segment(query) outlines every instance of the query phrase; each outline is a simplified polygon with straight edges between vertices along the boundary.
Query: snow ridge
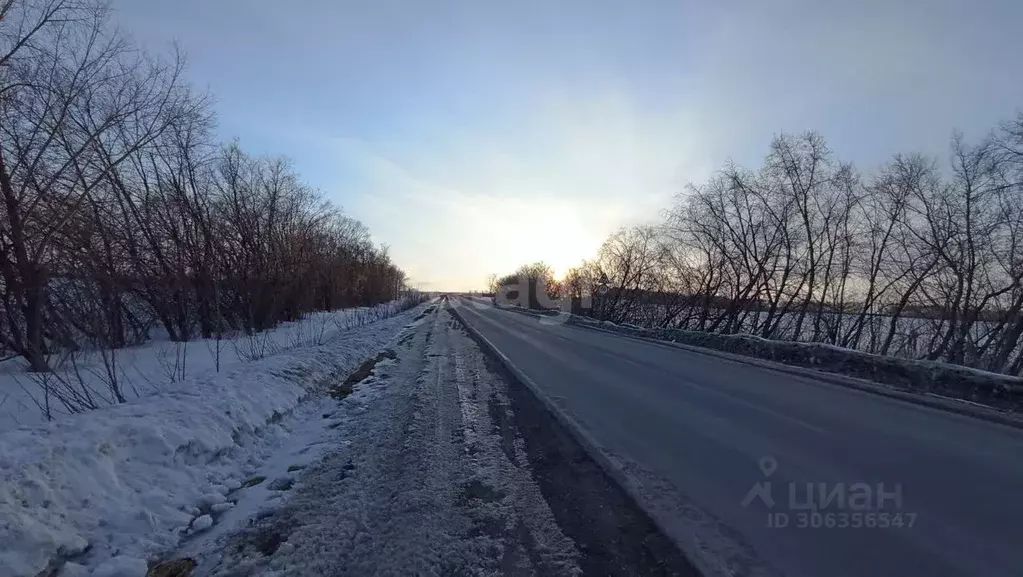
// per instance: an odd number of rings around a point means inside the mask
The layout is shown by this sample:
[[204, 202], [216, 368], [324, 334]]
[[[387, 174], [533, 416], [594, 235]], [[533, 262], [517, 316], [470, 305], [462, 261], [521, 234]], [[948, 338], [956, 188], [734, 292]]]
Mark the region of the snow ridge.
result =
[[10, 430], [0, 438], [0, 576], [31, 577], [59, 567], [66, 559], [84, 556], [87, 566], [112, 557], [142, 557], [175, 547], [184, 533], [202, 511], [198, 507], [215, 505], [239, 483], [258, 455], [264, 437], [279, 432], [278, 422], [303, 400], [323, 391], [328, 384], [354, 370], [363, 360], [385, 346], [423, 309], [423, 305], [390, 318], [351, 330], [322, 346], [297, 349], [238, 366], [227, 372], [181, 381], [149, 397], [40, 425]]

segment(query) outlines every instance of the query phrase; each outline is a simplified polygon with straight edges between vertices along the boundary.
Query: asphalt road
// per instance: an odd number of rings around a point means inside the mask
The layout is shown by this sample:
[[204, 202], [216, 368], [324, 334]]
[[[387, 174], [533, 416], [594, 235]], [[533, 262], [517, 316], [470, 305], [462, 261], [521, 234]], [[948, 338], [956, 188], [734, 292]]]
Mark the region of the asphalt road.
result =
[[572, 416], [611, 457], [621, 461], [641, 485], [645, 505], [672, 526], [672, 535], [697, 562], [733, 575], [846, 576], [1023, 576], [1023, 431], [801, 377], [658, 344], [561, 324], [458, 300], [462, 315], [565, 411]]

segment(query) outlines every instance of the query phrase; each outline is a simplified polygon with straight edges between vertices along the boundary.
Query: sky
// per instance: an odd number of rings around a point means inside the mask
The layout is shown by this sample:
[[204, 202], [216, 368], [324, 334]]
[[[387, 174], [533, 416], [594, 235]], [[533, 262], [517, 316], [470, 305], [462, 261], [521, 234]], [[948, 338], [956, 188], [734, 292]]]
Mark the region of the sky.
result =
[[290, 0], [113, 0], [117, 23], [148, 49], [163, 50], [176, 42], [188, 56], [190, 81], [214, 95], [222, 138], [238, 138], [250, 152], [289, 156], [307, 181], [364, 224], [419, 287], [430, 290], [482, 289], [488, 273], [504, 274], [529, 261], [544, 260], [558, 273], [594, 255], [606, 236], [622, 226], [656, 221], [688, 182], [702, 182], [729, 159], [754, 168], [760, 163], [774, 134], [819, 130], [839, 157], [867, 171], [897, 152], [922, 152], [944, 158], [953, 129], [977, 138], [1023, 108], [1023, 3], [1018, 0], [617, 0]]

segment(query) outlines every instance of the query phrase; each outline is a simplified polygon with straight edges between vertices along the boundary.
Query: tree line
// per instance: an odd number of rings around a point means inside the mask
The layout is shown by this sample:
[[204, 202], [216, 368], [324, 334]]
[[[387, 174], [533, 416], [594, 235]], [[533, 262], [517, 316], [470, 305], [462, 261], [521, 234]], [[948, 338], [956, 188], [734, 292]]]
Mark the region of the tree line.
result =
[[[576, 312], [611, 321], [823, 343], [880, 354], [948, 362], [1017, 375], [1023, 371], [1023, 120], [1023, 113], [974, 143], [957, 133], [951, 140], [947, 161], [918, 154], [897, 154], [881, 166], [865, 173], [838, 158], [818, 132], [777, 135], [760, 167], [751, 170], [729, 161], [705, 183], [688, 185], [676, 198], [659, 223], [623, 229], [609, 236], [594, 258], [569, 271], [560, 282], [540, 263], [503, 278], [492, 277], [491, 290], [514, 284], [521, 278], [546, 278], [549, 292], [573, 302]], [[579, 306], [588, 297], [593, 306]]]
[[0, 239], [0, 339], [8, 354], [23, 357], [33, 371], [46, 371], [51, 353], [89, 346], [120, 347], [145, 341], [155, 325], [177, 341], [218, 336], [227, 331], [259, 332], [312, 311], [378, 303], [396, 298], [404, 287], [405, 275], [390, 259], [386, 249], [374, 245], [365, 226], [325, 201], [321, 193], [305, 184], [287, 159], [248, 155], [237, 142], [219, 142], [213, 133], [216, 119], [209, 96], [193, 89], [183, 78], [184, 64], [179, 52], [157, 55], [145, 52], [111, 24], [109, 9], [100, 0], [7, 0], [0, 3]]

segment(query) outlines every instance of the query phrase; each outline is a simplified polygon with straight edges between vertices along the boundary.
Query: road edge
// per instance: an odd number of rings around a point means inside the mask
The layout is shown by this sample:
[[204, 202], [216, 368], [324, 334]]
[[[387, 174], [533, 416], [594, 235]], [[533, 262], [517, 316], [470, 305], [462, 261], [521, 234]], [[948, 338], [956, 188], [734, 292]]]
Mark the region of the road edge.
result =
[[[808, 378], [930, 408], [935, 410], [977, 419], [1013, 428], [1023, 430], [1023, 419], [989, 406], [965, 400], [928, 393], [913, 392], [865, 379], [781, 363], [719, 350], [629, 334], [594, 326], [569, 322], [566, 326], [614, 335], [620, 337], [733, 361], [771, 371]], [[536, 318], [547, 318], [543, 315], [528, 311], [501, 307], [501, 310], [507, 310]]]
[[587, 330], [596, 331], [713, 357], [721, 358], [764, 369], [816, 380], [946, 412], [978, 419], [1018, 429], [1023, 429], [1023, 420], [984, 405], [973, 403], [969, 401], [936, 395], [932, 393], [917, 393], [903, 390], [887, 385], [863, 379], [741, 355], [697, 346], [626, 334], [601, 328], [582, 325], [570, 325]]
[[644, 506], [643, 496], [622, 466], [610, 459], [601, 449], [599, 444], [574, 418], [559, 407], [519, 368], [463, 316], [458, 306], [447, 306], [450, 312], [485, 351], [495, 359], [521, 384], [525, 386], [543, 405], [585, 451], [625, 492], [634, 502], [638, 508], [645, 512], [660, 531], [675, 543], [686, 558], [703, 577], [729, 577], [727, 572], [713, 564], [694, 547], [687, 546], [674, 536], [677, 532], [655, 512]]

